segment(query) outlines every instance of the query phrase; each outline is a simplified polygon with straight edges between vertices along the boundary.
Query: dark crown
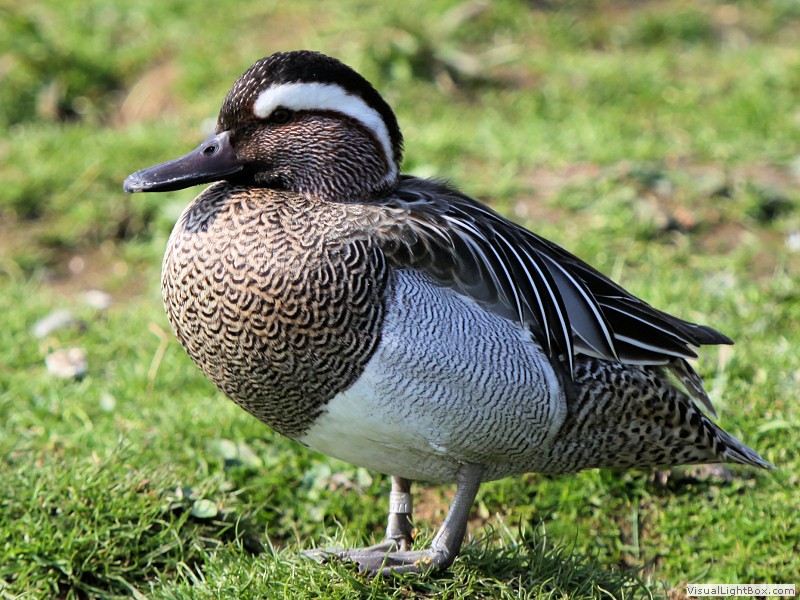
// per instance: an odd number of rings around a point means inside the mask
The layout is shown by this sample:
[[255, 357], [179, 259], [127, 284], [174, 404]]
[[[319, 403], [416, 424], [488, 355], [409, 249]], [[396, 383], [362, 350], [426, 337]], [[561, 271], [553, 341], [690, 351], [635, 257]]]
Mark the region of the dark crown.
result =
[[222, 104], [218, 122], [218, 131], [229, 129], [235, 124], [252, 118], [254, 104], [260, 93], [271, 86], [294, 83], [314, 83], [338, 85], [348, 93], [360, 98], [380, 115], [386, 126], [390, 137], [394, 162], [398, 165], [402, 162], [403, 146], [402, 134], [393, 111], [377, 91], [364, 77], [348, 66], [336, 59], [314, 51], [300, 50], [299, 51], [279, 52], [259, 60], [237, 79]]

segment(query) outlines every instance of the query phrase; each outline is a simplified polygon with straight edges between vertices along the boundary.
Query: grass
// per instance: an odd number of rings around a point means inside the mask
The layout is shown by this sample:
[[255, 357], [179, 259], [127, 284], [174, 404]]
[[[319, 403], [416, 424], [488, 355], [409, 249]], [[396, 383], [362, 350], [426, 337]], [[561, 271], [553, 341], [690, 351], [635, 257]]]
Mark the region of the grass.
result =
[[[235, 3], [46, 0], [38, 3], [0, 3], [0, 331], [0, 594], [5, 598], [433, 597], [488, 598], [682, 597], [685, 582], [796, 583], [800, 565], [798, 384], [800, 380], [800, 253], [792, 243], [800, 230], [799, 158], [800, 10], [793, 0], [721, 2], [506, 2], [460, 4], [438, 0], [393, 6], [355, 2]], [[197, 190], [126, 198], [119, 189], [125, 174], [194, 148], [235, 76], [263, 54], [302, 46], [337, 55], [369, 76], [396, 109], [407, 140], [406, 172], [449, 177], [513, 218], [564, 245], [660, 308], [719, 328], [738, 342], [735, 347], [704, 351], [699, 364], [724, 426], [780, 467], [776, 472], [676, 470], [667, 473], [592, 471], [569, 477], [529, 475], [484, 485], [472, 514], [471, 540], [451, 571], [435, 576], [365, 579], [343, 564], [319, 565], [298, 554], [305, 548], [369, 543], [382, 535], [388, 478], [307, 451], [270, 431], [220, 396], [201, 376], [170, 334], [158, 296], [158, 265], [173, 221]], [[429, 540], [446, 511], [452, 488], [418, 485], [419, 544]], [[58, 380], [47, 372], [43, 358], [55, 348], [85, 348], [90, 366], [82, 380]], [[32, 324], [55, 308], [71, 308], [79, 323], [36, 340]], [[110, 292], [115, 301], [107, 311], [88, 307], [82, 293], [94, 287]]]

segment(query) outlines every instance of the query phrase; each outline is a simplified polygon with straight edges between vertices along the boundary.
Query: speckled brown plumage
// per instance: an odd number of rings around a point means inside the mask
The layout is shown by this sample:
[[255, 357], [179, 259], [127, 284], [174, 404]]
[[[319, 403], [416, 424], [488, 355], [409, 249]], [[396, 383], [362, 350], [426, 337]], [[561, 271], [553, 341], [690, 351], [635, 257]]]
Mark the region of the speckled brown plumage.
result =
[[759, 458], [722, 430], [703, 414], [690, 397], [673, 385], [662, 367], [625, 365], [584, 358], [577, 362], [573, 394], [568, 395], [568, 414], [557, 435], [557, 441], [549, 455], [549, 462], [542, 466], [542, 471], [561, 473], [587, 468], [611, 468], [656, 467], [726, 461], [748, 463], [760, 462]]
[[379, 339], [387, 270], [383, 255], [367, 239], [341, 237], [351, 224], [347, 213], [359, 213], [358, 206], [332, 205], [290, 193], [232, 187], [223, 183], [210, 187], [187, 208], [172, 235], [163, 266], [162, 286], [165, 309], [182, 345], [210, 380], [243, 408], [285, 435], [297, 438], [322, 411], [324, 403], [357, 379]]
[[[327, 402], [356, 382], [380, 340], [390, 269], [420, 266], [416, 257], [425, 238], [412, 214], [394, 196], [372, 203], [332, 203], [281, 191], [238, 187], [220, 183], [200, 195], [184, 212], [171, 238], [164, 264], [162, 283], [164, 301], [169, 319], [186, 351], [215, 384], [243, 408], [284, 435], [299, 440], [325, 410]], [[729, 436], [702, 414], [692, 399], [673, 384], [662, 367], [627, 365], [583, 357], [578, 360], [566, 398], [567, 414], [552, 448], [542, 448], [536, 459], [507, 456], [507, 468], [496, 468], [486, 475], [493, 478], [530, 470], [568, 472], [597, 467], [661, 466], [725, 460], [749, 462], [754, 458], [746, 453], [730, 453]], [[431, 262], [432, 275], [444, 269]]]

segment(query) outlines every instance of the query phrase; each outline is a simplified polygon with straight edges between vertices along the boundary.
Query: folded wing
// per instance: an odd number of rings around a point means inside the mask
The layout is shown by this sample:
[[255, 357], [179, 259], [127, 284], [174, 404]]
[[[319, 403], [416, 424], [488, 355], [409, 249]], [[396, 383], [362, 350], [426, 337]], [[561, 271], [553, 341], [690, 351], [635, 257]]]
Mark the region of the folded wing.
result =
[[442, 183], [403, 176], [399, 190], [379, 203], [392, 215], [377, 225], [384, 251], [396, 267], [408, 266], [426, 271], [441, 283], [471, 297], [489, 309], [524, 323], [532, 332], [547, 354], [572, 374], [575, 354], [583, 354], [603, 359], [638, 364], [667, 365], [693, 396], [699, 388], [704, 405], [708, 402], [699, 380], [685, 359], [696, 357], [695, 347], [708, 344], [731, 344], [731, 340], [712, 328], [683, 320], [658, 310], [631, 294], [586, 263], [555, 244], [506, 219], [479, 202]]

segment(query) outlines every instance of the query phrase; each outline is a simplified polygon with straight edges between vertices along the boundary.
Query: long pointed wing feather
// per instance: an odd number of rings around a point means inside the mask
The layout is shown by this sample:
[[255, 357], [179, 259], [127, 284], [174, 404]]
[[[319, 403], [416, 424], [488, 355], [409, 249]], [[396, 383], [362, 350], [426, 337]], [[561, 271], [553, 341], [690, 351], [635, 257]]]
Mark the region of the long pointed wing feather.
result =
[[395, 265], [423, 269], [443, 284], [454, 288], [508, 318], [518, 319], [529, 327], [547, 354], [572, 374], [573, 356], [580, 353], [608, 360], [642, 364], [670, 364], [697, 356], [692, 348], [700, 345], [732, 343], [727, 337], [709, 327], [688, 322], [658, 310], [628, 292], [589, 265], [555, 244], [511, 222], [477, 201], [441, 183], [404, 176], [396, 193], [376, 202], [393, 216], [377, 225], [379, 238], [387, 240], [384, 250]]

